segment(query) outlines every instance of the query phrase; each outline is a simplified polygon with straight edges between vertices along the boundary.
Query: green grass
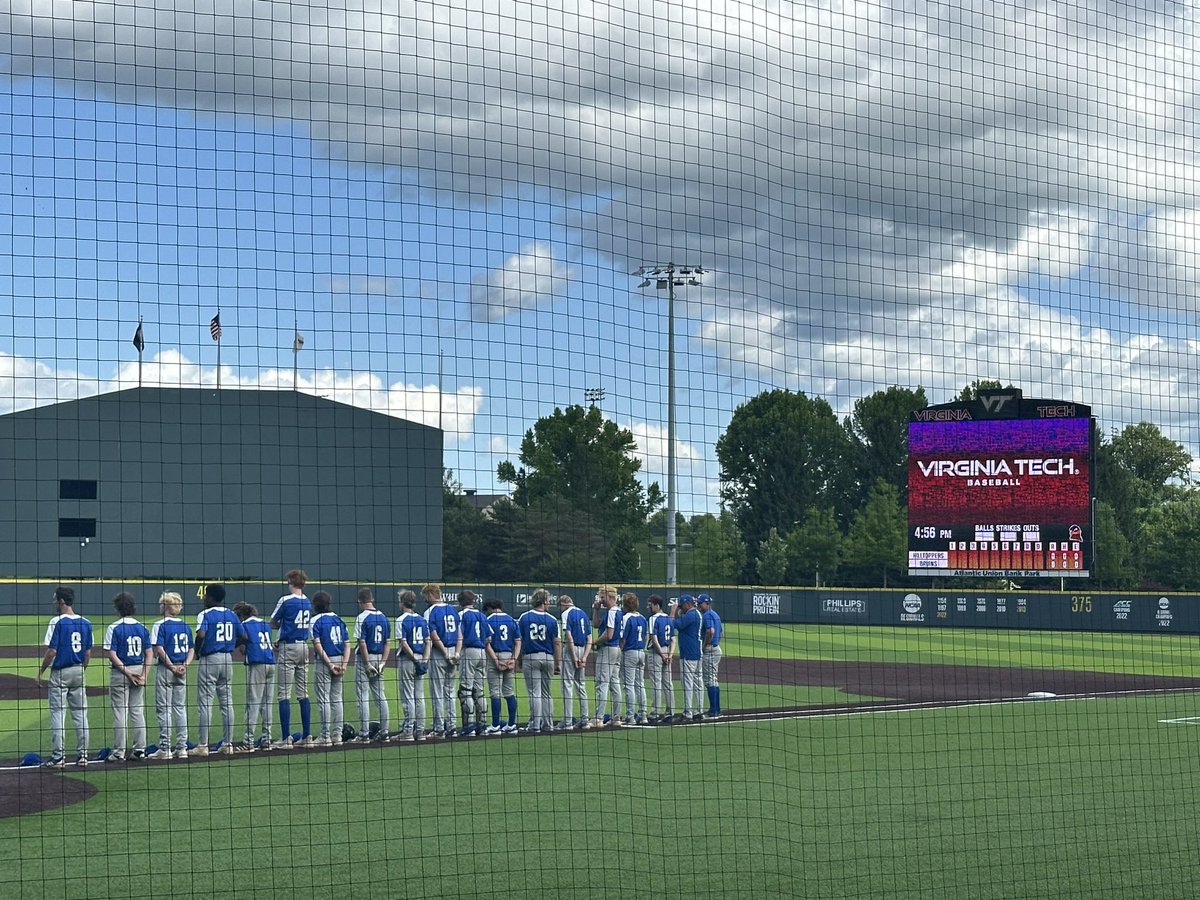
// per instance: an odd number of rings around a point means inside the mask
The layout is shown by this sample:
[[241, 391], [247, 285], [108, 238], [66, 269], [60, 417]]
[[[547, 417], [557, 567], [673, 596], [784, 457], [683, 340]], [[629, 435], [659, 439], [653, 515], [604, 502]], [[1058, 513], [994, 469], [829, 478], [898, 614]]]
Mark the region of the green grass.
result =
[[[623, 898], [640, 893], [674, 897], [959, 898], [1169, 898], [1190, 896], [1198, 839], [1191, 799], [1200, 789], [1200, 726], [1159, 724], [1160, 719], [1200, 715], [1200, 696], [1180, 694], [862, 714], [520, 739], [350, 749], [328, 753], [278, 753], [183, 764], [95, 767], [79, 775], [100, 789], [87, 803], [0, 823], [0, 858], [15, 897], [346, 895], [389, 898], [447, 896]], [[726, 641], [726, 656], [1040, 667], [1168, 675], [1200, 675], [1194, 636], [732, 625]], [[728, 709], [860, 700], [831, 688], [724, 683]], [[45, 702], [0, 703], [0, 757], [44, 746]], [[45, 621], [0, 619], [0, 644], [39, 642]], [[94, 748], [111, 738], [107, 700], [90, 701]], [[0, 660], [0, 672], [34, 675], [37, 659]], [[108, 667], [100, 661], [89, 670], [89, 684], [104, 685]], [[235, 705], [241, 721], [241, 679], [235, 679]], [[348, 682], [346, 713], [356, 716]]]
[[[223, 896], [314, 894], [328, 890], [363, 896], [626, 897], [636, 893], [670, 896], [1165, 898], [1191, 896], [1197, 843], [1192, 798], [1199, 789], [1200, 727], [1159, 725], [1157, 720], [1200, 713], [1193, 694], [804, 719], [672, 729], [257, 757], [86, 772], [101, 793], [86, 804], [19, 819], [0, 820], [0, 860], [19, 897], [157, 896], [165, 892], [149, 872], [175, 872], [173, 895]], [[234, 858], [256, 873], [234, 877], [225, 869]]]

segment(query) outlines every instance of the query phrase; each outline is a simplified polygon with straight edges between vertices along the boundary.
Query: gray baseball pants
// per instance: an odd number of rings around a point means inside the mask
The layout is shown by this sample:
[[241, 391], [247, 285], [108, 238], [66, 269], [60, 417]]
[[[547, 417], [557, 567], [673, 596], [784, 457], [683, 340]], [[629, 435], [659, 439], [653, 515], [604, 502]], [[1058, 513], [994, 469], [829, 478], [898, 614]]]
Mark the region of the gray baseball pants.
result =
[[702, 674], [705, 687], [719, 686], [718, 675], [718, 669], [723, 654], [722, 649], [718, 646], [702, 651]]
[[627, 650], [622, 653], [622, 679], [624, 691], [626, 716], [644, 717], [646, 708], [646, 692], [644, 676], [646, 655], [645, 650]]
[[552, 655], [543, 653], [524, 655], [522, 664], [527, 692], [529, 696], [530, 712], [529, 730], [537, 730], [552, 726], [553, 710], [551, 691], [551, 684], [553, 676], [554, 660]]
[[309, 651], [307, 642], [280, 643], [276, 652], [277, 661], [278, 687], [277, 700], [290, 700], [294, 687], [296, 699], [308, 699], [308, 685], [307, 678]]
[[232, 698], [232, 662], [230, 654], [218, 652], [206, 656], [202, 656], [197, 664], [197, 690], [199, 717], [199, 743], [207, 746], [213, 709], [214, 694], [220, 705], [223, 727], [222, 738], [225, 743], [231, 743], [234, 724], [234, 710]]
[[[114, 750], [127, 754], [132, 750], [144, 750], [146, 743], [146, 730], [144, 712], [145, 685], [133, 685], [125, 673], [114, 667], [110, 671], [109, 693], [113, 717], [114, 737]], [[142, 665], [126, 666], [126, 672], [133, 675], [141, 675], [145, 669]], [[128, 730], [132, 730], [132, 746], [128, 739]]]
[[576, 666], [575, 662], [583, 658], [586, 648], [572, 646], [565, 649], [561, 675], [561, 689], [563, 704], [563, 721], [569, 724], [575, 719], [576, 700], [578, 700], [579, 718], [585, 722], [589, 717], [589, 701], [586, 683], [586, 671], [583, 665]]
[[343, 675], [334, 675], [323, 662], [318, 661], [314, 665], [314, 692], [318, 707], [321, 727], [320, 737], [329, 737], [338, 742], [341, 740], [344, 723]]
[[454, 706], [454, 661], [446, 655], [434, 650], [430, 658], [429, 667], [430, 688], [433, 712], [433, 730], [436, 732], [452, 728], [456, 717]]
[[459, 661], [459, 687], [458, 696], [461, 707], [464, 727], [470, 723], [473, 711], [475, 724], [483, 728], [486, 712], [485, 692], [486, 672], [486, 657], [484, 648], [464, 648]]
[[[601, 719], [607, 714], [615, 718], [619, 715], [619, 706], [621, 693], [620, 678], [620, 664], [621, 652], [616, 645], [608, 645], [595, 651], [596, 663], [595, 671], [596, 689], [596, 716]], [[611, 710], [609, 706], [611, 700]]]
[[702, 712], [703, 679], [700, 659], [691, 660], [681, 658], [680, 663], [681, 679], [683, 691], [684, 715], [692, 717]]
[[88, 752], [90, 739], [85, 681], [85, 670], [82, 664], [58, 669], [51, 669], [48, 694], [52, 744], [52, 758], [57, 759], [63, 758], [65, 745], [65, 715], [69, 708], [77, 742], [77, 753], [85, 756]]
[[[496, 699], [515, 695], [515, 672], [511, 670], [501, 671], [495, 668], [490, 662], [487, 668], [487, 676], [489, 696]], [[495, 655], [500, 662], [506, 662], [512, 659], [512, 652], [500, 652]]]
[[652, 702], [651, 711], [653, 715], [672, 715], [674, 711], [674, 695], [670, 665], [664, 662], [661, 656], [658, 652], [652, 650], [647, 652], [647, 671], [651, 688], [651, 698]]
[[[155, 696], [156, 716], [159, 733], [159, 747], [167, 749], [185, 749], [188, 737], [186, 676], [178, 676], [160, 662], [156, 667]], [[172, 731], [176, 742], [172, 745]]]
[[261, 723], [264, 738], [270, 739], [273, 716], [273, 701], [271, 685], [275, 675], [275, 665], [264, 664], [250, 664], [246, 666], [247, 677], [245, 717], [245, 743], [254, 743], [256, 727]]
[[416, 675], [416, 663], [405, 654], [398, 659], [398, 682], [402, 721], [401, 729], [404, 734], [420, 735], [424, 730], [426, 714], [426, 703], [424, 693], [424, 676]]
[[383, 663], [383, 654], [368, 654], [368, 664], [363, 664], [361, 655], [355, 656], [355, 690], [360, 722], [360, 735], [365, 736], [369, 733], [371, 703], [376, 706], [380, 730], [387, 733], [390, 723], [390, 711], [385, 689], [384, 677], [382, 673], [376, 676], [369, 676], [368, 665], [378, 667]]

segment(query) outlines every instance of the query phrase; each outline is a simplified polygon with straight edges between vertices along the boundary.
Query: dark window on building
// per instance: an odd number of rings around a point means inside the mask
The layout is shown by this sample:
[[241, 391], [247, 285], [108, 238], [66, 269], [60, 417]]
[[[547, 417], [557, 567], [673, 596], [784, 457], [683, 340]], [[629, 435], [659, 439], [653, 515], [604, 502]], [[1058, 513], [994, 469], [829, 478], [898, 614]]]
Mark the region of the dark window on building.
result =
[[96, 480], [87, 480], [65, 479], [60, 481], [59, 498], [65, 500], [96, 500], [98, 495], [98, 485]]
[[59, 518], [58, 534], [60, 538], [90, 538], [96, 536], [96, 518]]

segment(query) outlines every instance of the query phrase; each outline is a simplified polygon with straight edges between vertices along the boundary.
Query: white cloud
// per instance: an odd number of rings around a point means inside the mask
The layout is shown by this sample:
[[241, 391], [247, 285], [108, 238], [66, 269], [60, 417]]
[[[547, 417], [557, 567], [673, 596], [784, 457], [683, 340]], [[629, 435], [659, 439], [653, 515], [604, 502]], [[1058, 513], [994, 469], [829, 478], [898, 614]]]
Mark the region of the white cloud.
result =
[[543, 305], [563, 293], [574, 274], [570, 268], [555, 261], [551, 248], [546, 243], [532, 242], [508, 257], [500, 266], [484, 276], [478, 277], [472, 284], [470, 298], [474, 317], [484, 321], [497, 321], [513, 313]]
[[[221, 389], [296, 389], [341, 403], [356, 406], [437, 428], [440, 420], [448, 442], [461, 442], [470, 438], [484, 395], [479, 387], [465, 387], [451, 394], [440, 394], [436, 386], [420, 386], [396, 382], [388, 384], [375, 374], [319, 370], [294, 382], [291, 370], [265, 369], [247, 373], [223, 365], [221, 372]], [[89, 378], [69, 369], [56, 370], [40, 362], [0, 353], [0, 412], [4, 413], [138, 386], [138, 363], [123, 362], [112, 379]], [[153, 355], [142, 364], [142, 384], [147, 387], [191, 387], [216, 385], [216, 370], [195, 364], [176, 349], [167, 349]]]
[[[633, 434], [635, 441], [634, 455], [641, 463], [641, 472], [650, 480], [657, 480], [665, 490], [668, 465], [668, 440], [665, 426], [644, 422], [633, 421], [622, 425]], [[677, 433], [675, 442], [676, 470], [677, 476], [698, 474], [705, 470], [705, 461], [702, 453], [693, 445], [680, 439]]]

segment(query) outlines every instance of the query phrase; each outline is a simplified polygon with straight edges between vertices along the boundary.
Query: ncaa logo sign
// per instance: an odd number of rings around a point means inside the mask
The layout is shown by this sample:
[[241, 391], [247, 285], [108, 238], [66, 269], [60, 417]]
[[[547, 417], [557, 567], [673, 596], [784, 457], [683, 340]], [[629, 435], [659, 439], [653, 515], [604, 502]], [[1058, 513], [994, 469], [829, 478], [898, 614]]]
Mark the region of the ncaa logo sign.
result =
[[902, 601], [902, 610], [900, 614], [900, 622], [924, 623], [926, 617], [922, 611], [923, 604], [921, 598], [916, 593], [910, 593], [905, 595]]

